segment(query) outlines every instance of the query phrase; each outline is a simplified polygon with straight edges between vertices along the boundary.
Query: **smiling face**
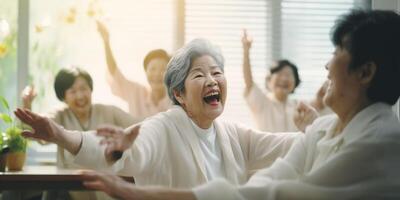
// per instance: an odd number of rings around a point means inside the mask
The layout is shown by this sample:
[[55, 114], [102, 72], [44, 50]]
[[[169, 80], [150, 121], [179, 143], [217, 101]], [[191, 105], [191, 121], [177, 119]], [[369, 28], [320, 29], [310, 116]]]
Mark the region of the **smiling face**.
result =
[[195, 123], [202, 128], [210, 128], [212, 121], [222, 114], [226, 98], [226, 85], [227, 85], [224, 73], [211, 56], [207, 55], [203, 55], [193, 60], [190, 70], [184, 84], [185, 88], [183, 92], [175, 92], [175, 97]]
[[281, 69], [281, 70], [277, 72], [272, 74], [267, 80], [268, 87], [272, 93], [276, 94], [276, 96], [282, 96], [286, 98], [290, 93], [292, 93], [295, 88], [295, 78], [294, 73], [291, 67], [287, 66], [286, 66]]
[[168, 62], [166, 59], [162, 58], [152, 58], [147, 65], [146, 72], [147, 79], [152, 90], [156, 91], [165, 90], [164, 83], [164, 76]]
[[361, 86], [357, 78], [358, 74], [357, 72], [349, 70], [349, 65], [351, 61], [351, 57], [347, 50], [340, 47], [336, 47], [334, 54], [332, 58], [327, 65], [328, 75], [328, 79], [329, 81], [326, 93], [324, 97], [324, 103], [335, 111], [339, 111], [343, 108], [351, 107], [352, 102], [356, 102], [362, 92]]
[[89, 85], [85, 79], [81, 77], [77, 77], [74, 82], [72, 86], [65, 91], [65, 96], [64, 101], [72, 111], [74, 113], [77, 115], [86, 115], [89, 113], [91, 105], [91, 96], [92, 92]]

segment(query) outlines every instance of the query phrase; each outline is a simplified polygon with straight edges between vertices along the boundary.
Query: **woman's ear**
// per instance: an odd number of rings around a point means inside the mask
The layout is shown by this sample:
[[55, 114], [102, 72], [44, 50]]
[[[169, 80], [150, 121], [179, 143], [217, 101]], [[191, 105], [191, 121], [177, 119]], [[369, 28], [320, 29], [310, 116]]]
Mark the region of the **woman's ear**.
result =
[[184, 100], [182, 96], [182, 92], [175, 90], [173, 92], [175, 99], [180, 103], [178, 104], [184, 105]]
[[359, 77], [361, 84], [370, 84], [374, 77], [375, 76], [377, 67], [375, 63], [373, 62], [367, 62], [361, 67], [359, 73]]

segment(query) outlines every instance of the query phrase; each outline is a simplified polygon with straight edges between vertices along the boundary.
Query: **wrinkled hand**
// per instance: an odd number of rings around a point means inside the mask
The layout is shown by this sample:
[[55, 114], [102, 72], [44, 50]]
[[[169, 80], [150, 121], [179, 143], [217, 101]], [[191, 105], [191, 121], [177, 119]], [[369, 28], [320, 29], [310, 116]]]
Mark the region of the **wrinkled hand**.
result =
[[62, 128], [56, 124], [56, 123], [45, 117], [39, 115], [26, 109], [21, 109], [19, 108], [14, 112], [18, 119], [19, 119], [24, 123], [32, 127], [33, 131], [24, 130], [21, 134], [25, 137], [34, 139], [39, 140], [43, 140], [48, 142], [57, 143], [58, 137], [61, 131], [62, 133]]
[[97, 134], [98, 136], [102, 136], [103, 138], [100, 142], [101, 145], [106, 145], [105, 152], [104, 152], [106, 160], [109, 162], [113, 162], [117, 160], [121, 157], [123, 152], [131, 147], [134, 141], [138, 135], [139, 134], [140, 126], [142, 124], [136, 124], [124, 130], [121, 128], [113, 126], [105, 126], [98, 129], [97, 130]]
[[253, 41], [252, 37], [248, 36], [247, 31], [246, 29], [243, 29], [242, 40], [243, 49], [248, 51], [251, 47]]
[[31, 109], [31, 106], [33, 101], [37, 95], [37, 94], [33, 85], [31, 86], [28, 85], [23, 89], [22, 94], [21, 93], [23, 103], [23, 107], [27, 109]]
[[103, 22], [98, 20], [96, 20], [97, 28], [98, 31], [103, 39], [103, 40], [108, 41], [109, 41], [109, 33], [107, 28]]
[[293, 119], [295, 124], [300, 131], [305, 132], [306, 127], [311, 124], [312, 124], [315, 119], [319, 116], [317, 111], [311, 106], [303, 102], [300, 102], [297, 106], [295, 116], [294, 114], [294, 119]]
[[115, 175], [114, 175], [107, 173], [96, 172], [96, 171], [83, 170], [81, 173], [84, 180], [83, 184], [86, 188], [103, 191], [113, 198], [123, 199], [127, 199], [127, 197], [130, 199], [135, 199], [135, 196], [130, 195], [130, 191], [131, 193], [135, 189], [131, 183], [125, 181], [121, 178]]

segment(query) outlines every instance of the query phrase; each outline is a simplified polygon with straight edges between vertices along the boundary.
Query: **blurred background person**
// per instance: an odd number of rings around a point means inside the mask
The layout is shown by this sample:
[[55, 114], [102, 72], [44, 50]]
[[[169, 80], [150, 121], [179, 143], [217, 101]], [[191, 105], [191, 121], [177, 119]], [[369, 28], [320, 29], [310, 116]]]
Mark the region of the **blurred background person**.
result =
[[[109, 124], [123, 127], [127, 127], [137, 122], [134, 117], [120, 109], [112, 105], [96, 104], [92, 103], [93, 84], [91, 76], [84, 70], [77, 67], [65, 69], [60, 70], [55, 77], [54, 88], [57, 98], [61, 101], [65, 103], [62, 107], [56, 109], [51, 112], [46, 114], [49, 118], [66, 129], [70, 130], [83, 131], [93, 130], [97, 129], [100, 125]], [[67, 169], [80, 169], [78, 165], [73, 164], [73, 159], [71, 154], [59, 145], [57, 147], [57, 167]], [[22, 94], [23, 108], [31, 109], [32, 102], [36, 96], [36, 92], [32, 86], [27, 86], [24, 90]], [[74, 199], [96, 199], [94, 192], [70, 192], [71, 198]], [[63, 194], [60, 191], [58, 195]], [[53, 193], [48, 195], [54, 195]]]
[[126, 101], [128, 103], [129, 111], [132, 115], [142, 120], [159, 112], [166, 111], [172, 104], [166, 92], [166, 89], [163, 83], [166, 67], [169, 61], [170, 57], [166, 51], [162, 49], [156, 49], [149, 52], [144, 58], [143, 65], [150, 88], [147, 87], [133, 80], [128, 80], [118, 67], [112, 52], [110, 44], [110, 39], [108, 30], [102, 22], [97, 21], [98, 30], [104, 43], [106, 60], [108, 69], [107, 80], [111, 88], [112, 93]]
[[[243, 30], [242, 42], [243, 50], [243, 73], [245, 85], [244, 97], [251, 111], [257, 126], [260, 130], [272, 132], [291, 132], [300, 130], [296, 126], [294, 119], [296, 111], [299, 101], [290, 97], [290, 94], [292, 94], [301, 82], [297, 66], [288, 60], [279, 60], [269, 69], [269, 73], [266, 78], [266, 88], [268, 92], [267, 94], [255, 84], [252, 74], [250, 60], [250, 49], [253, 41], [251, 37], [247, 35], [247, 30]], [[324, 104], [322, 102], [323, 95], [326, 88], [321, 87], [322, 91], [316, 96], [315, 105], [321, 106], [317, 109], [324, 109]]]

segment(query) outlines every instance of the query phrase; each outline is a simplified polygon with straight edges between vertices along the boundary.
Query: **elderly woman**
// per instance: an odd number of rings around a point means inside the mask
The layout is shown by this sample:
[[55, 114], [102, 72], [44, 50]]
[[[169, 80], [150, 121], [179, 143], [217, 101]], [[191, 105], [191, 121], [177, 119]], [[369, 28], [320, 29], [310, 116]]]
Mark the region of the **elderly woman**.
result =
[[[127, 175], [134, 176], [138, 185], [158, 185], [179, 188], [189, 188], [219, 178], [227, 179], [231, 184], [237, 185], [245, 183], [250, 175], [257, 170], [269, 166], [277, 158], [285, 155], [295, 138], [300, 137], [300, 133], [273, 134], [260, 132], [235, 124], [224, 122], [216, 119], [222, 114], [227, 97], [226, 82], [224, 74], [224, 60], [219, 50], [203, 39], [197, 39], [189, 43], [178, 51], [169, 63], [165, 78], [168, 94], [175, 105], [167, 111], [156, 115], [144, 121], [139, 129], [141, 134], [137, 135], [137, 125], [125, 130], [125, 135], [121, 129], [110, 127], [97, 130], [99, 134], [109, 136], [104, 142], [108, 144], [105, 150], [105, 155], [97, 143], [94, 134], [83, 134], [79, 132], [72, 132], [61, 129], [49, 120], [28, 111], [19, 110], [15, 113], [20, 119], [33, 127], [35, 131], [24, 133], [29, 137], [39, 138], [53, 142], [65, 148], [75, 156], [75, 162], [81, 165], [99, 169], [107, 167], [110, 163], [113, 170], [121, 175]], [[114, 163], [116, 150], [126, 150], [118, 161]]]
[[[92, 101], [93, 81], [89, 73], [82, 69], [77, 67], [73, 67], [71, 68], [61, 69], [55, 77], [54, 88], [57, 98], [65, 104], [47, 114], [47, 117], [67, 129], [79, 131], [96, 130], [100, 125], [109, 124], [122, 127], [127, 127], [134, 123], [138, 122], [138, 120], [134, 119], [131, 115], [116, 107], [111, 105], [93, 104]], [[81, 167], [74, 164], [72, 155], [61, 146], [58, 144], [57, 155], [57, 164], [58, 168], [76, 169]], [[36, 95], [33, 87], [27, 87], [22, 94], [23, 102], [25, 108], [31, 109], [31, 105]], [[74, 199], [94, 199], [94, 194], [90, 193], [74, 192], [70, 192], [71, 197]]]
[[[242, 38], [243, 54], [243, 74], [245, 85], [244, 97], [249, 107], [258, 128], [263, 131], [274, 132], [284, 132], [299, 131], [298, 127], [293, 119], [296, 115], [300, 101], [296, 99], [291, 98], [291, 95], [299, 85], [301, 82], [297, 66], [288, 60], [283, 59], [278, 61], [269, 69], [269, 73], [266, 77], [266, 88], [268, 91], [267, 95], [253, 80], [250, 59], [250, 50], [253, 42], [250, 36], [247, 35], [247, 31], [244, 29]], [[321, 111], [326, 112], [325, 106], [322, 102], [323, 95], [318, 95], [324, 93], [326, 87], [322, 86], [319, 90], [314, 100], [312, 100], [311, 105], [322, 115]]]
[[160, 199], [189, 200], [236, 199], [240, 200], [277, 199], [400, 199], [400, 155], [400, 125], [391, 108], [400, 96], [400, 57], [399, 53], [400, 41], [400, 16], [394, 12], [388, 11], [353, 11], [337, 21], [333, 31], [332, 40], [336, 48], [333, 57], [327, 65], [329, 84], [324, 100], [327, 105], [337, 114], [320, 118], [315, 121], [292, 147], [284, 159], [277, 159], [271, 167], [261, 170], [251, 177], [245, 185], [237, 187], [222, 180], [216, 180], [196, 188], [191, 191], [136, 187], [125, 183], [119, 177], [91, 172], [86, 173], [88, 187], [102, 190], [112, 195], [124, 199]]
[[149, 88], [141, 84], [136, 81], [128, 80], [118, 67], [112, 52], [110, 41], [109, 33], [105, 25], [101, 21], [97, 21], [97, 27], [104, 44], [108, 71], [107, 76], [107, 80], [111, 88], [112, 93], [126, 101], [128, 103], [129, 111], [132, 115], [137, 117], [138, 119], [142, 120], [148, 117], [167, 110], [172, 106], [170, 99], [168, 97], [163, 81], [164, 76], [170, 57], [166, 51], [162, 49], [156, 49], [149, 52], [144, 58], [143, 65], [148, 82], [150, 87]]

